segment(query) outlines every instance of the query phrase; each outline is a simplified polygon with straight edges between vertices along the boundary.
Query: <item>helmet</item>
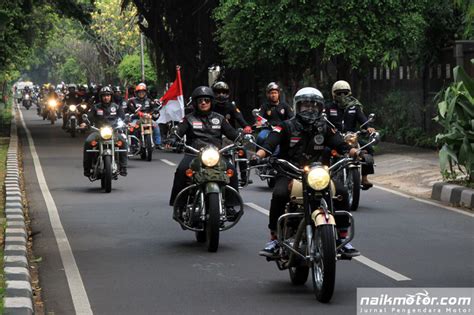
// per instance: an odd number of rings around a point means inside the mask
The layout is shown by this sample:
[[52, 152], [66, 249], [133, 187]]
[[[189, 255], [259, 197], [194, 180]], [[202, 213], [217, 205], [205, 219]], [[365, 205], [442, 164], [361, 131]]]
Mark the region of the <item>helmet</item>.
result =
[[278, 84], [274, 82], [270, 82], [267, 86], [266, 89], [266, 93], [268, 93], [273, 90], [275, 90], [279, 92], [280, 92], [280, 88]]
[[67, 88], [68, 88], [68, 90], [74, 89], [75, 91], [76, 89], [77, 88], [75, 84], [69, 84]]
[[332, 95], [334, 99], [337, 99], [338, 95], [337, 96], [337, 92], [341, 92], [348, 93], [344, 95], [351, 95], [351, 88], [348, 82], [343, 80], [339, 80], [334, 83], [332, 87]]
[[86, 92], [87, 90], [87, 85], [81, 85], [78, 87], [78, 91], [82, 91]]
[[121, 90], [120, 86], [115, 86], [113, 89], [114, 92], [121, 92]]
[[218, 81], [213, 84], [212, 89], [215, 95], [216, 102], [221, 103], [225, 103], [229, 98], [229, 88], [228, 84], [222, 81]]
[[306, 87], [297, 91], [294, 97], [294, 103], [296, 114], [297, 119], [304, 125], [312, 125], [316, 120], [319, 116], [323, 109], [324, 105], [324, 98], [322, 94], [318, 89], [311, 87]]
[[106, 86], [104, 87], [100, 90], [99, 94], [102, 98], [103, 95], [113, 95], [113, 91], [112, 90], [109, 86]]
[[207, 97], [211, 99], [211, 101], [215, 98], [212, 89], [206, 86], [198, 86], [193, 92], [191, 96], [193, 103], [194, 109], [198, 111], [197, 100], [199, 98]]
[[135, 89], [135, 92], [144, 91], [146, 92], [147, 91], [147, 87], [145, 83], [141, 83], [137, 85]]

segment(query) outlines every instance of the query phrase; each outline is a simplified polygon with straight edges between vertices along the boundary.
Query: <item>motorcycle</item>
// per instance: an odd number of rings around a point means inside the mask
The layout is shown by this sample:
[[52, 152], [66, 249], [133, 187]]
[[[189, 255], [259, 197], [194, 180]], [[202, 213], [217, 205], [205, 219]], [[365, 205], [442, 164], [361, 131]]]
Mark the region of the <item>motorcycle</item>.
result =
[[51, 121], [51, 125], [53, 125], [58, 118], [58, 113], [59, 104], [57, 100], [52, 98], [47, 101], [47, 105], [43, 110], [43, 120], [47, 119]]
[[[261, 123], [253, 128], [258, 134], [256, 142], [259, 147], [261, 147], [266, 139], [273, 128], [264, 117], [260, 116], [258, 108], [252, 111], [253, 116]], [[255, 167], [255, 173], [262, 181], [266, 181], [268, 187], [273, 188], [275, 184], [275, 180], [276, 172], [269, 164], [262, 164]], [[276, 156], [278, 153], [278, 148], [277, 151], [274, 155]]]
[[[336, 265], [337, 260], [344, 259], [351, 259], [340, 255], [338, 251], [354, 238], [354, 219], [349, 212], [340, 210], [336, 211], [333, 206], [333, 199], [339, 198], [336, 194], [334, 185], [331, 181], [330, 170], [347, 161], [343, 158], [329, 169], [318, 162], [300, 168], [285, 160], [271, 157], [267, 161], [277, 172], [292, 179], [290, 200], [286, 206], [285, 213], [278, 218], [277, 233], [279, 245], [278, 255], [274, 258], [266, 258], [270, 261], [274, 259], [279, 270], [289, 270], [290, 280], [294, 285], [302, 285], [306, 283], [308, 276], [311, 271], [313, 291], [317, 300], [324, 303], [329, 302], [332, 297], [335, 285]], [[340, 239], [337, 232], [339, 220], [351, 223], [346, 239]]]
[[69, 107], [65, 114], [67, 116], [62, 118], [67, 120], [66, 125], [66, 130], [70, 133], [73, 138], [76, 136], [77, 131], [81, 131], [83, 134], [85, 131], [85, 129], [81, 129], [79, 126], [81, 123], [80, 118], [82, 113], [84, 113], [87, 108], [87, 104], [83, 103], [77, 105], [72, 104], [68, 105], [64, 105]]
[[31, 95], [27, 93], [23, 96], [22, 101], [23, 108], [24, 106], [28, 111], [32, 105], [32, 102]]
[[[333, 170], [331, 174], [335, 181], [340, 182], [348, 191], [348, 197], [347, 204], [350, 211], [357, 211], [360, 199], [361, 183], [361, 164], [367, 163], [359, 158], [348, 158], [345, 163], [339, 164], [339, 166]], [[360, 135], [367, 132], [361, 129], [360, 131], [354, 132], [347, 132], [342, 135], [346, 143], [352, 148], [356, 148], [360, 151], [371, 145], [379, 142], [380, 136], [378, 133], [374, 133], [369, 136], [369, 142], [361, 147], [358, 140]], [[339, 155], [336, 151], [332, 151], [331, 154], [330, 166], [340, 161], [343, 157]], [[373, 121], [375, 116], [374, 114], [370, 114], [368, 120], [360, 126], [360, 128]], [[325, 114], [322, 115], [330, 125], [334, 127], [326, 118]]]
[[[190, 230], [195, 232], [196, 240], [201, 243], [206, 242], [208, 252], [216, 252], [218, 249], [220, 232], [230, 229], [238, 223], [244, 212], [243, 202], [239, 192], [229, 185], [230, 179], [234, 174], [232, 169], [227, 169], [226, 161], [223, 155], [233, 149], [241, 145], [241, 141], [248, 139], [250, 135], [245, 136], [241, 136], [233, 143], [219, 150], [214, 145], [208, 145], [199, 150], [187, 145], [183, 142], [184, 148], [197, 155], [190, 164], [190, 168], [186, 170], [186, 175], [189, 180], [189, 185], [177, 194], [173, 207], [173, 217], [181, 226], [184, 229]], [[238, 200], [240, 210], [236, 212], [236, 217], [230, 218], [225, 209], [225, 199], [232, 195]]]
[[126, 125], [122, 120], [118, 120], [114, 126], [104, 126], [100, 128], [97, 128], [91, 125], [86, 113], [83, 116], [83, 121], [88, 124], [90, 128], [99, 132], [99, 140], [91, 142], [93, 149], [85, 151], [88, 153], [92, 153], [97, 155], [93, 163], [93, 171], [89, 179], [92, 182], [97, 180], [101, 180], [101, 187], [106, 193], [110, 193], [112, 189], [112, 180], [117, 180], [119, 172], [117, 161], [119, 152], [126, 152], [126, 149], [121, 149], [123, 146], [123, 142], [117, 132], [124, 129]]
[[133, 156], [140, 155], [141, 159], [144, 160], [151, 161], [154, 148], [153, 133], [153, 118], [152, 114], [140, 112], [140, 109], [137, 109], [137, 111], [139, 118], [136, 123], [130, 123], [128, 127], [127, 137], [129, 145], [129, 156]]

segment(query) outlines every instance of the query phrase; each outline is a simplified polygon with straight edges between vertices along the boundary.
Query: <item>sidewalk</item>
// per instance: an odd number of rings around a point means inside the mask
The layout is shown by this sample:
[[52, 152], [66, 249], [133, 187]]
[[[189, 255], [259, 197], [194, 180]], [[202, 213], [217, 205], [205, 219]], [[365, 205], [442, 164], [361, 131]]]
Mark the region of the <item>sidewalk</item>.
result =
[[430, 199], [433, 185], [437, 182], [441, 182], [442, 178], [439, 168], [438, 155], [437, 151], [425, 149], [385, 142], [381, 142], [378, 146], [376, 151], [375, 160], [376, 166], [374, 175], [370, 175], [369, 178], [373, 183], [395, 189], [414, 196]]

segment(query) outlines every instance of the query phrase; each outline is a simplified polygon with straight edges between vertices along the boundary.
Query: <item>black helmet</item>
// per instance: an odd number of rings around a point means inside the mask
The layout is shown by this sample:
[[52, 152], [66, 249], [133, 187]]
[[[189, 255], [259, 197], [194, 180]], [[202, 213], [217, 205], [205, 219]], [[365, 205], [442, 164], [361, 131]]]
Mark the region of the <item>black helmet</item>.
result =
[[113, 95], [113, 91], [112, 90], [109, 86], [104, 86], [106, 87], [103, 87], [100, 91], [99, 95], [101, 96], [106, 95]]
[[267, 86], [266, 89], [266, 93], [268, 93], [273, 90], [275, 90], [279, 92], [280, 92], [280, 88], [278, 84], [274, 82], [270, 82]]
[[216, 102], [221, 103], [225, 103], [229, 98], [229, 87], [227, 83], [222, 81], [218, 81], [213, 84], [212, 89], [215, 95]]
[[213, 92], [212, 89], [206, 86], [198, 86], [193, 92], [191, 96], [193, 103], [194, 108], [197, 112], [198, 111], [197, 100], [199, 98], [207, 97], [211, 99], [211, 103], [213, 99], [214, 100], [215, 97]]

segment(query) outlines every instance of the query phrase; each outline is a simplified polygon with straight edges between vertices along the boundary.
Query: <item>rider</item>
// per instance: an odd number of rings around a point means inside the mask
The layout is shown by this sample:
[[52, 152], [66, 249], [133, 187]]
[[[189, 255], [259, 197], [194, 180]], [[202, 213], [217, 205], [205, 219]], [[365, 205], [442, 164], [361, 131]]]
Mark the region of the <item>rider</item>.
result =
[[114, 94], [113, 97], [113, 101], [117, 104], [121, 106], [124, 111], [124, 113], [127, 109], [127, 102], [122, 95], [121, 89], [120, 86], [115, 86], [113, 89]]
[[[351, 157], [357, 154], [357, 149], [349, 147], [338, 133], [328, 127], [327, 123], [320, 117], [324, 107], [324, 98], [320, 91], [311, 87], [306, 87], [298, 91], [294, 97], [296, 116], [283, 122], [274, 128], [263, 146], [272, 153], [280, 144], [280, 157], [300, 167], [320, 160], [324, 147], [329, 147], [341, 153], [350, 152]], [[291, 179], [283, 175], [277, 175], [270, 205], [269, 225], [271, 240], [259, 254], [271, 258], [277, 254], [278, 244], [276, 232], [278, 218], [284, 213], [286, 204], [289, 200]], [[359, 255], [358, 251], [348, 243], [340, 254], [350, 257]], [[258, 164], [259, 160], [267, 155], [265, 150], [259, 149], [251, 161], [252, 165]], [[344, 238], [349, 226], [349, 222], [340, 222], [338, 229], [341, 238]], [[344, 187], [336, 187], [337, 194], [344, 194]]]
[[159, 116], [157, 103], [149, 98], [147, 96], [147, 87], [145, 83], [141, 83], [136, 86], [135, 91], [135, 97], [129, 99], [127, 103], [127, 108], [126, 112], [134, 116], [139, 108], [140, 112], [153, 114], [153, 121], [154, 119], [153, 127], [153, 131], [154, 141], [156, 146], [161, 146], [161, 140], [160, 131], [157, 123], [156, 122]]
[[76, 85], [74, 84], [69, 84], [68, 87], [68, 93], [65, 95], [64, 100], [65, 105], [63, 106], [62, 110], [63, 118], [63, 122], [62, 129], [66, 129], [67, 117], [67, 112], [69, 108], [69, 105], [74, 105], [78, 106], [80, 102], [80, 98], [78, 96], [76, 92]]
[[[238, 133], [222, 115], [212, 111], [212, 101], [214, 98], [214, 94], [211, 88], [204, 86], [199, 86], [192, 92], [192, 100], [194, 108], [193, 112], [185, 116], [178, 126], [176, 133], [170, 136], [169, 143], [167, 146], [176, 146], [178, 139], [177, 134], [180, 138], [186, 135], [186, 143], [194, 148], [199, 149], [209, 144], [214, 145], [219, 148], [222, 147], [222, 136], [224, 135], [229, 139], [233, 141], [238, 137]], [[179, 192], [187, 186], [187, 182], [185, 173], [195, 156], [189, 154], [185, 154], [176, 170], [172, 189], [169, 204], [173, 206], [175, 199]], [[230, 179], [230, 184], [234, 189], [238, 190], [238, 180], [236, 175], [234, 166], [227, 160], [227, 167], [233, 170], [234, 174]], [[229, 217], [236, 217], [235, 211], [232, 207], [238, 204], [231, 200], [227, 200], [226, 210]]]
[[281, 90], [278, 84], [271, 82], [267, 85], [266, 90], [267, 102], [262, 105], [259, 112], [259, 115], [267, 120], [270, 125], [275, 126], [286, 120], [291, 119], [294, 115], [292, 108], [284, 101], [280, 99]]
[[[120, 106], [112, 102], [112, 97], [113, 93], [111, 87], [106, 86], [100, 90], [100, 96], [101, 102], [94, 105], [88, 113], [88, 119], [92, 125], [98, 128], [102, 127], [104, 125], [112, 125], [117, 122], [118, 119], [124, 119], [125, 115]], [[87, 138], [84, 145], [83, 156], [83, 160], [84, 176], [89, 177], [91, 176], [91, 172], [93, 160], [93, 154], [86, 151], [93, 148], [92, 147], [91, 141], [97, 141], [100, 136], [98, 132], [94, 130]], [[119, 165], [120, 175], [127, 176], [127, 142], [125, 138], [123, 140], [123, 148], [126, 152], [119, 152]]]
[[[341, 132], [357, 132], [357, 122], [361, 125], [367, 122], [367, 118], [363, 111], [361, 103], [357, 99], [352, 96], [351, 88], [348, 82], [341, 80], [334, 83], [332, 87], [332, 91], [333, 101], [326, 103], [326, 112], [328, 120]], [[374, 174], [373, 157], [374, 151], [371, 145], [364, 149], [368, 152], [363, 156], [366, 163], [362, 164], [361, 172], [362, 176], [362, 189], [366, 190], [372, 187], [374, 185], [366, 178], [370, 174]], [[367, 123], [362, 128], [368, 130], [366, 131], [370, 134], [377, 131], [368, 124]], [[365, 145], [364, 141], [359, 140], [360, 144]]]
[[[243, 129], [244, 133], [252, 133], [252, 129], [250, 125], [246, 122], [242, 114], [234, 102], [229, 100], [229, 88], [228, 84], [222, 81], [218, 81], [213, 84], [212, 89], [214, 93], [215, 97], [214, 102], [213, 111], [218, 113], [225, 117], [232, 127], [235, 127], [237, 122]], [[247, 183], [247, 171], [241, 171], [247, 169], [247, 163], [244, 161], [240, 161], [239, 165], [241, 180], [242, 185]], [[247, 153], [245, 149], [241, 149], [244, 150], [245, 156], [247, 156]], [[252, 183], [249, 178], [248, 183]]]

